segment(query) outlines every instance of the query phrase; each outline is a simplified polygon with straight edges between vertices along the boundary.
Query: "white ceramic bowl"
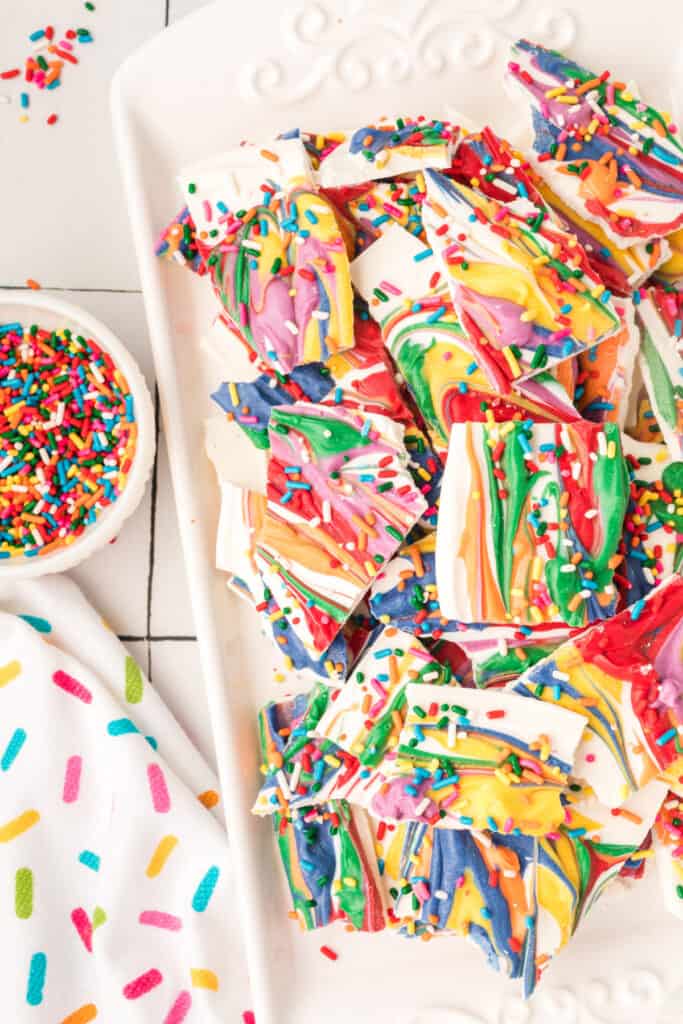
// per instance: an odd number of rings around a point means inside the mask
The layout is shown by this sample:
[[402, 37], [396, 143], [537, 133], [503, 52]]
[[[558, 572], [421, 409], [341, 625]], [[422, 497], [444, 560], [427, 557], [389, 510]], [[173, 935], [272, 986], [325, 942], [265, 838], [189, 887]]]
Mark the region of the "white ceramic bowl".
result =
[[26, 294], [0, 293], [0, 323], [20, 322], [24, 326], [35, 324], [48, 330], [65, 328], [94, 340], [110, 355], [125, 377], [133, 399], [138, 432], [133, 461], [124, 490], [113, 503], [102, 510], [95, 521], [68, 547], [57, 549], [47, 554], [28, 557], [20, 554], [0, 561], [0, 579], [23, 579], [71, 569], [117, 536], [124, 522], [140, 503], [153, 464], [155, 445], [154, 409], [146, 383], [137, 364], [123, 343], [103, 324], [83, 310], [50, 295], [31, 292]]

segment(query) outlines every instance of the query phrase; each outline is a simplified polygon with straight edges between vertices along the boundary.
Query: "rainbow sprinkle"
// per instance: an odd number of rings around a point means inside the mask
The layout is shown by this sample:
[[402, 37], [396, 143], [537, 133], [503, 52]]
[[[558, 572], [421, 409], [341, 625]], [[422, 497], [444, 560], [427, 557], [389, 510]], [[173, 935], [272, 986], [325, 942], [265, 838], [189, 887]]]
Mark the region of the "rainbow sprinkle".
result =
[[124, 489], [135, 452], [137, 437], [134, 401], [125, 378], [110, 356], [91, 338], [85, 338], [66, 329], [53, 332], [19, 323], [0, 324], [0, 558], [43, 555], [71, 544], [91, 526], [106, 507], [112, 505]]

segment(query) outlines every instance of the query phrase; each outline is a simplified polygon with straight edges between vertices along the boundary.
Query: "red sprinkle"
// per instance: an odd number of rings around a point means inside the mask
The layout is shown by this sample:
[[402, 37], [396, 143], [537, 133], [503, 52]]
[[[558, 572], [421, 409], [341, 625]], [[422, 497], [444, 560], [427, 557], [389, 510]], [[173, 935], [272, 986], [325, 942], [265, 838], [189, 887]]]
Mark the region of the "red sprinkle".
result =
[[20, 69], [16, 68], [0, 73], [0, 79], [6, 80], [15, 78], [21, 74]]
[[57, 122], [58, 118], [58, 115], [53, 113], [47, 119], [47, 124], [49, 125], [53, 125]]
[[505, 717], [505, 710], [493, 710], [488, 712], [487, 713], [487, 718], [492, 719], [497, 719]]
[[338, 958], [338, 954], [328, 946], [324, 945], [320, 947], [320, 952], [327, 958], [335, 962]]

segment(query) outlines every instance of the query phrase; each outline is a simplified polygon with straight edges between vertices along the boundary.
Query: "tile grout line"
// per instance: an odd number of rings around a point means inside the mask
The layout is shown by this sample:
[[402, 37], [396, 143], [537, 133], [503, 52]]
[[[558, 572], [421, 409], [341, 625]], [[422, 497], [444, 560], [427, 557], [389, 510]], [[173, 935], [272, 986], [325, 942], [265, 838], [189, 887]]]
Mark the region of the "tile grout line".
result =
[[151, 483], [151, 491], [150, 534], [147, 587], [146, 629], [147, 647], [148, 677], [151, 681], [151, 646], [150, 642], [151, 632], [153, 582], [155, 555], [155, 535], [158, 480], [158, 457], [160, 426], [160, 403], [158, 386], [155, 381], [154, 392], [155, 439], [155, 450]]
[[117, 637], [121, 642], [144, 642], [148, 643], [165, 642], [197, 642], [197, 635], [136, 635], [118, 634]]

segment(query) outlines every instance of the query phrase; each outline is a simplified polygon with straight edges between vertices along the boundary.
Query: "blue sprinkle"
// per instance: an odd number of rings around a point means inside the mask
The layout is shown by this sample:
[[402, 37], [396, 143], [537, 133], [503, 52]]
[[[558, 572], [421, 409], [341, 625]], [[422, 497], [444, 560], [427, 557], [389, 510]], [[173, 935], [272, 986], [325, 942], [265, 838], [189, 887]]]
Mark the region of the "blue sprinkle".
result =
[[120, 719], [110, 721], [107, 726], [107, 731], [110, 736], [115, 737], [123, 735], [138, 733], [139, 731], [135, 724], [129, 718], [122, 718]]
[[4, 772], [8, 771], [18, 756], [26, 740], [27, 734], [23, 728], [17, 728], [11, 737], [0, 760], [0, 769]]
[[677, 734], [677, 730], [672, 728], [658, 737], [655, 742], [659, 747], [663, 746], [675, 738]]
[[645, 605], [644, 599], [640, 599], [633, 604], [630, 609], [630, 616], [633, 621], [637, 621], [642, 613]]
[[98, 855], [89, 850], [83, 850], [78, 857], [79, 862], [90, 869], [96, 872], [99, 871], [101, 860]]
[[426, 260], [433, 256], [433, 251], [430, 247], [414, 255], [414, 261], [419, 262]]
[[206, 873], [200, 882], [194, 894], [192, 901], [192, 909], [200, 913], [206, 910], [213, 894], [220, 874], [220, 869], [216, 866], [212, 866]]

